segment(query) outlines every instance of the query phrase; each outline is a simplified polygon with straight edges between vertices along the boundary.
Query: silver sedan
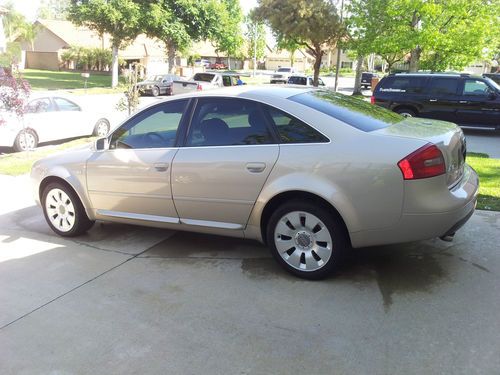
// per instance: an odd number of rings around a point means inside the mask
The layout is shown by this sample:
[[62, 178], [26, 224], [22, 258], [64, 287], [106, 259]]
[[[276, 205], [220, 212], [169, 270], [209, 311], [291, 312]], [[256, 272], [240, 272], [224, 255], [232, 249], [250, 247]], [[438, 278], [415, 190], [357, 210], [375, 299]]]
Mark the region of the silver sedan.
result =
[[465, 162], [465, 140], [462, 131], [454, 124], [423, 119], [408, 119], [358, 99], [324, 90], [290, 87], [241, 87], [174, 97], [152, 105], [134, 115], [92, 146], [40, 160], [32, 168], [35, 197], [42, 207], [49, 226], [60, 236], [76, 236], [86, 232], [96, 220], [109, 221], [256, 239], [267, 244], [277, 261], [290, 272], [303, 278], [321, 278], [331, 273], [338, 265], [343, 253], [352, 248], [420, 240], [437, 237], [449, 240], [474, 212], [479, 181], [476, 173]]

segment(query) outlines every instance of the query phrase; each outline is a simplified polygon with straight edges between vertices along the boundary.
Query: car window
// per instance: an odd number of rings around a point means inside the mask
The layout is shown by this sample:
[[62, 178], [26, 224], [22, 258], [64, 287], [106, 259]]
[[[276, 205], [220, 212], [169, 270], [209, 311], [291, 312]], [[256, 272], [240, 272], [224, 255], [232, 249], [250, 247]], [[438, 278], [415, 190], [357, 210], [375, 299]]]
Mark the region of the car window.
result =
[[76, 104], [68, 100], [61, 98], [54, 98], [54, 100], [60, 112], [61, 111], [81, 111], [80, 107]]
[[325, 86], [325, 85], [321, 78], [318, 78], [318, 84], [321, 86]]
[[459, 79], [449, 78], [437, 78], [435, 77], [430, 80], [429, 87], [429, 94], [432, 95], [444, 96], [449, 95], [456, 95], [459, 82]]
[[397, 92], [415, 94], [422, 93], [426, 81], [425, 77], [399, 77], [389, 77], [381, 81], [381, 82], [377, 87], [378, 92]]
[[26, 110], [27, 113], [36, 113], [51, 112], [54, 110], [49, 98], [41, 98], [39, 99], [35, 99], [28, 103]]
[[194, 81], [210, 82], [214, 79], [215, 75], [214, 74], [204, 73], [196, 73], [193, 78]]
[[306, 85], [306, 78], [304, 77], [295, 76], [291, 76], [288, 81], [289, 84]]
[[464, 88], [462, 94], [462, 95], [475, 96], [487, 96], [490, 92], [491, 90], [488, 85], [484, 82], [480, 80], [471, 79], [467, 79], [464, 84]]
[[273, 107], [265, 106], [265, 109], [271, 118], [280, 136], [280, 143], [286, 144], [287, 143], [324, 143], [330, 140], [311, 127], [300, 120]]
[[322, 90], [317, 90], [295, 95], [288, 98], [288, 99], [307, 106], [341, 121], [360, 130], [367, 132], [387, 127], [392, 124], [403, 121], [404, 117], [391, 111], [375, 105], [373, 105], [363, 100], [324, 89]]
[[174, 147], [178, 128], [180, 124], [182, 116], [185, 110], [188, 100], [179, 100], [177, 101], [164, 103], [145, 110], [132, 118], [113, 133], [110, 145], [110, 149], [119, 148], [130, 148], [134, 149], [149, 148], [161, 148]]
[[268, 126], [260, 106], [255, 102], [247, 100], [230, 98], [206, 98], [199, 101], [188, 133], [186, 145], [191, 147], [202, 146], [248, 145], [257, 144], [268, 144], [273, 142]]
[[223, 86], [231, 86], [231, 77], [229, 76], [222, 76], [223, 84]]

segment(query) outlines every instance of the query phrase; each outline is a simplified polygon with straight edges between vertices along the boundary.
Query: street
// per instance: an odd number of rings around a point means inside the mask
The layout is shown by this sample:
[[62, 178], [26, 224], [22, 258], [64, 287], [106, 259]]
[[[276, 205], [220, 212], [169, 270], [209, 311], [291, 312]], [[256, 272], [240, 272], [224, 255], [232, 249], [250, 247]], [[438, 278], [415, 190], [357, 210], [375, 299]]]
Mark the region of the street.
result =
[[31, 200], [29, 178], [1, 176], [0, 193], [0, 374], [289, 374], [293, 373], [340, 374], [495, 374], [500, 367], [500, 321], [497, 314], [500, 309], [500, 256], [497, 245], [500, 240], [500, 215], [496, 212], [478, 211], [450, 243], [434, 240], [399, 245], [354, 250], [339, 273], [328, 280], [313, 282], [298, 279], [282, 271], [264, 246], [256, 242], [196, 234], [114, 224], [97, 223], [87, 235], [72, 239], [64, 239], [53, 234], [45, 222], [41, 210]]

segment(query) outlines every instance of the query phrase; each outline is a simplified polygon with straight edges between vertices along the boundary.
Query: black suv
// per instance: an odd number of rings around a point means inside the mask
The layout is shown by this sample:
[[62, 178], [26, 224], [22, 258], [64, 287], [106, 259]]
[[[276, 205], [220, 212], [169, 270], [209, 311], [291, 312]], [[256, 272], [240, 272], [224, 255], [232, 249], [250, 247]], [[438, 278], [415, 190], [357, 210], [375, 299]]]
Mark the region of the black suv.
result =
[[400, 74], [392, 74], [382, 79], [376, 87], [371, 100], [372, 104], [376, 104], [392, 110], [405, 116], [416, 116], [453, 122], [465, 127], [486, 128], [500, 130], [500, 86], [488, 78], [466, 74], [453, 74], [435, 73], [431, 74], [413, 73], [402, 73]]
[[361, 80], [361, 84], [362, 88], [366, 88], [371, 87], [372, 78], [377, 78], [379, 77], [377, 73], [369, 72], [362, 72]]

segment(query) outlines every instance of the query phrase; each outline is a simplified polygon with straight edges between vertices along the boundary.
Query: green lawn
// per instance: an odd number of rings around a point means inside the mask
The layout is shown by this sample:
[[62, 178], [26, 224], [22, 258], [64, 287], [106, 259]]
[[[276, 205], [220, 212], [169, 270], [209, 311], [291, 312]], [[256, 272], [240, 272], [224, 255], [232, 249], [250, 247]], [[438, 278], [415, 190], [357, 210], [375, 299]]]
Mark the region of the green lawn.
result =
[[88, 138], [84, 138], [78, 139], [61, 144], [52, 146], [44, 146], [28, 152], [22, 152], [0, 155], [0, 174], [11, 175], [15, 176], [27, 173], [29, 173], [34, 162], [40, 159], [60, 151], [79, 146], [93, 141], [97, 138], [92, 137]]
[[[81, 72], [54, 71], [27, 69], [22, 72], [22, 76], [29, 82], [33, 90], [78, 89], [83, 89], [85, 80], [81, 76]], [[87, 82], [87, 88], [89, 88], [89, 92], [108, 90], [113, 93], [118, 89], [111, 89], [111, 75], [105, 74], [90, 73], [90, 76]], [[119, 91], [123, 91], [122, 87]]]
[[467, 155], [467, 163], [473, 167], [479, 175], [480, 183], [480, 187], [477, 208], [479, 209], [495, 211], [500, 211], [500, 159], [492, 159], [487, 155], [483, 154], [471, 153]]

